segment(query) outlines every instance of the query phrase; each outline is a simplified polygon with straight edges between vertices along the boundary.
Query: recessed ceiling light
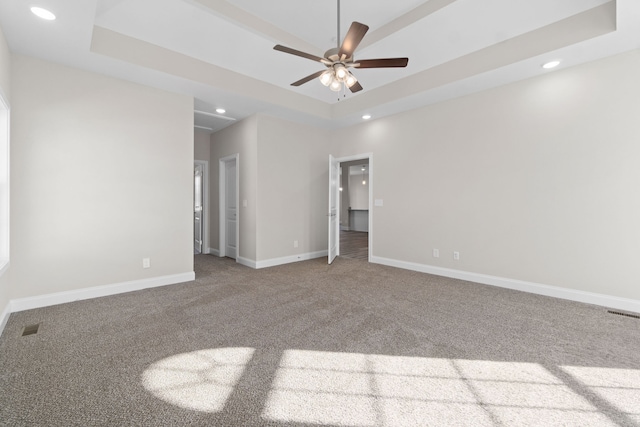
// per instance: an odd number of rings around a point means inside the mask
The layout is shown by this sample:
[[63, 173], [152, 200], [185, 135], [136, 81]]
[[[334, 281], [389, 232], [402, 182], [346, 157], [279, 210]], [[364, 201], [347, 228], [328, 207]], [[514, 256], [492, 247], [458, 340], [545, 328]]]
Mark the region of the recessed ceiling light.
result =
[[546, 63], [542, 66], [544, 69], [551, 69], [557, 67], [560, 63], [560, 61], [556, 60], [555, 61], [551, 61]]
[[216, 111], [217, 113], [222, 114], [226, 113], [226, 110], [222, 108], [217, 108]]
[[368, 114], [366, 114], [362, 116], [362, 119], [367, 120], [371, 119], [372, 116]]
[[41, 18], [47, 20], [55, 20], [56, 16], [50, 11], [46, 9], [34, 6], [30, 9], [32, 13]]

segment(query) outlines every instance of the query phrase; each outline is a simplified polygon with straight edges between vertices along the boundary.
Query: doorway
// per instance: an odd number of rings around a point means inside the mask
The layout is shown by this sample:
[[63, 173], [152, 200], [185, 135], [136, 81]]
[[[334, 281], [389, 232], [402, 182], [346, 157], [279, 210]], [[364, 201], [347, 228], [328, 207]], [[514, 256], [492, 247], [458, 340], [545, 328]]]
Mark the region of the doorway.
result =
[[219, 234], [220, 238], [219, 247], [219, 255], [222, 257], [228, 257], [237, 261], [239, 250], [239, 221], [240, 221], [238, 208], [239, 196], [239, 154], [230, 156], [219, 159], [219, 198], [220, 213]]
[[368, 260], [369, 208], [369, 159], [362, 159], [348, 162], [341, 162], [340, 166], [342, 172], [341, 176], [340, 213], [340, 255], [345, 258]]
[[194, 163], [194, 248], [194, 254], [202, 254], [209, 253], [208, 236], [208, 161], [195, 160]]
[[[329, 263], [337, 256], [354, 259], [370, 260], [372, 252], [372, 217], [373, 195], [373, 165], [372, 152], [348, 157], [336, 158], [330, 157], [330, 184], [329, 257]], [[335, 213], [335, 217], [331, 214]]]

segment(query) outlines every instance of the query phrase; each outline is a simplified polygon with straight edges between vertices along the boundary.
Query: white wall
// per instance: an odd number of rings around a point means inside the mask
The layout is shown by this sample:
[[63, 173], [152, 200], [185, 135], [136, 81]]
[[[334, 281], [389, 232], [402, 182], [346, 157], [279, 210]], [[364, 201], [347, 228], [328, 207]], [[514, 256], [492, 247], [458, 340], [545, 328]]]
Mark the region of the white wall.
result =
[[[640, 196], [639, 189], [640, 129], [640, 51], [628, 53], [390, 117], [338, 131], [333, 136], [328, 150], [338, 157], [373, 151], [375, 166], [373, 180], [374, 199], [383, 199], [385, 206], [373, 208], [373, 239], [374, 255], [404, 262], [432, 265], [639, 300], [640, 255]], [[432, 258], [432, 248], [440, 248], [441, 258]], [[452, 259], [454, 249], [462, 254], [459, 262]]]
[[[11, 242], [11, 261], [12, 299], [192, 272], [192, 182], [194, 147], [192, 98], [147, 87], [22, 56], [13, 56], [12, 65]], [[151, 257], [151, 269], [142, 269], [142, 257]]]
[[[0, 28], [0, 90], [4, 95], [6, 101], [11, 102], [10, 97], [10, 79], [11, 55], [5, 40], [1, 26]], [[0, 334], [7, 317], [3, 317], [3, 313], [8, 313], [10, 297], [10, 281], [9, 277], [11, 273], [9, 268], [4, 271], [4, 273], [0, 274]]]
[[[238, 213], [240, 220], [239, 257], [255, 262], [256, 257], [257, 167], [257, 115], [248, 118], [211, 135], [210, 180], [210, 224], [209, 229], [210, 245], [216, 252], [219, 248], [219, 159], [239, 153], [238, 169], [239, 167], [239, 189], [240, 205], [238, 209]], [[247, 200], [247, 207], [243, 206], [242, 201]]]

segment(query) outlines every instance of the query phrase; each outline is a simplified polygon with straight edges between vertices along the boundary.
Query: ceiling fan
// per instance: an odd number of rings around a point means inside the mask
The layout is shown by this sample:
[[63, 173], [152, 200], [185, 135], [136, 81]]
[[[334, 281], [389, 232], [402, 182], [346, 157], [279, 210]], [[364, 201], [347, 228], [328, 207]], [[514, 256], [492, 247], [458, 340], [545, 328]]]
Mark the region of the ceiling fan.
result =
[[354, 21], [351, 25], [341, 45], [340, 44], [340, 0], [337, 0], [337, 23], [338, 31], [337, 38], [338, 46], [326, 51], [323, 58], [318, 56], [280, 45], [273, 46], [275, 50], [313, 60], [323, 64], [328, 68], [305, 77], [291, 84], [293, 86], [299, 86], [318, 77], [323, 85], [327, 86], [333, 91], [337, 92], [346, 86], [353, 94], [363, 89], [358, 80], [348, 68], [375, 68], [406, 67], [408, 63], [408, 58], [395, 58], [373, 59], [355, 60], [353, 54], [369, 29], [367, 25]]

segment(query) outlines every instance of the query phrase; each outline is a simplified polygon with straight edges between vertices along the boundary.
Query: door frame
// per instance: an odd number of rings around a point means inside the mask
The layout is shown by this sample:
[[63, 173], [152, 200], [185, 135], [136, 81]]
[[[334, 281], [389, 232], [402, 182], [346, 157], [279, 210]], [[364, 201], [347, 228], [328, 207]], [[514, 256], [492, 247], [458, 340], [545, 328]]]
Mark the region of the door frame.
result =
[[240, 248], [239, 229], [241, 213], [239, 201], [239, 191], [240, 185], [239, 174], [240, 168], [239, 153], [219, 158], [219, 255], [221, 257], [226, 257], [226, 251], [226, 172], [227, 164], [231, 161], [235, 160], [236, 170], [236, 195], [235, 193], [237, 211], [236, 218], [236, 262], [238, 262], [240, 255]]
[[[328, 249], [327, 253], [328, 259], [328, 264], [331, 264], [340, 253], [340, 248], [339, 244], [340, 236], [340, 220], [339, 211], [341, 208], [341, 194], [339, 190], [342, 178], [340, 161], [329, 154], [329, 180], [328, 227]], [[335, 253], [333, 250], [335, 247]]]
[[[368, 221], [369, 219], [368, 228], [368, 262], [371, 262], [373, 254], [373, 208], [374, 204], [373, 195], [373, 189], [374, 181], [373, 177], [374, 173], [373, 156], [373, 152], [371, 152], [335, 158], [341, 168], [341, 163], [346, 162], [369, 159], [369, 176], [368, 178], [369, 182]], [[340, 232], [340, 218], [341, 208], [339, 208], [337, 213], [338, 217], [337, 218], [338, 229]], [[337, 180], [335, 190], [338, 191], [341, 184], [341, 180]], [[337, 253], [340, 254], [340, 240], [338, 237], [337, 242]], [[341, 202], [341, 196], [340, 199], [340, 204]]]
[[209, 232], [209, 162], [202, 160], [194, 160], [194, 165], [198, 165], [202, 166], [203, 174], [202, 181], [203, 203], [202, 226], [202, 254], [209, 254], [210, 252], [208, 230]]

